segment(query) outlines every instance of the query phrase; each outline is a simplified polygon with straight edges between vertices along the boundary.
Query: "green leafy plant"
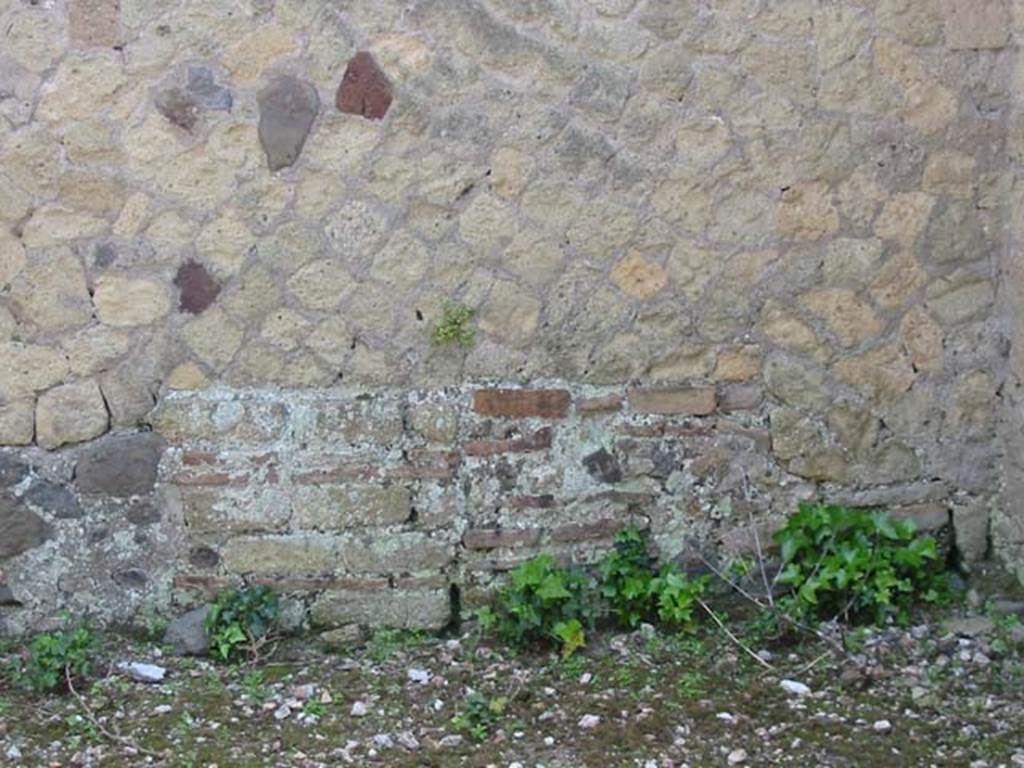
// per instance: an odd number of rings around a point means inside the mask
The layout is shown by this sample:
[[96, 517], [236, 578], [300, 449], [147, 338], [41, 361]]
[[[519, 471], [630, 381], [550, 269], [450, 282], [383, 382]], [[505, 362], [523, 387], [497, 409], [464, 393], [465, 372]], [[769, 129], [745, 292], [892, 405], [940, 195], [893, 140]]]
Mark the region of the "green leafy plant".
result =
[[504, 697], [499, 697], [489, 700], [480, 693], [474, 692], [467, 697], [465, 708], [460, 713], [452, 718], [452, 725], [459, 730], [466, 730], [475, 741], [483, 741], [489, 734], [491, 729], [505, 713], [509, 701]]
[[269, 586], [258, 586], [241, 590], [229, 589], [220, 593], [205, 619], [205, 627], [209, 636], [212, 655], [224, 662], [230, 661], [242, 655], [257, 659], [262, 647], [271, 639], [280, 615], [279, 602], [276, 594]]
[[38, 691], [53, 691], [63, 689], [67, 686], [68, 679], [79, 680], [87, 678], [90, 674], [93, 660], [98, 648], [98, 643], [92, 632], [86, 627], [77, 627], [54, 632], [37, 634], [30, 641], [27, 652], [27, 659], [15, 659], [10, 673], [12, 678], [25, 686]]
[[597, 612], [596, 592], [592, 578], [579, 568], [565, 569], [557, 567], [555, 559], [551, 554], [541, 554], [522, 564], [510, 574], [509, 582], [499, 590], [494, 608], [482, 608], [477, 613], [477, 618], [484, 630], [493, 630], [511, 644], [521, 646], [531, 642], [558, 641], [561, 645], [564, 656], [568, 657], [585, 642], [585, 629], [593, 625]]
[[793, 591], [778, 603], [786, 612], [799, 618], [830, 619], [837, 617], [847, 621], [881, 622], [891, 615], [902, 621], [908, 620], [910, 608], [917, 602], [939, 603], [949, 595], [948, 582], [935, 540], [930, 537], [916, 535], [912, 522], [896, 520], [884, 511], [856, 509], [840, 506], [802, 503], [798, 511], [774, 537], [780, 546], [783, 567], [776, 580]]
[[625, 626], [634, 627], [651, 616], [654, 597], [652, 590], [655, 577], [655, 562], [649, 553], [646, 539], [638, 528], [628, 527], [618, 533], [612, 550], [605, 554], [597, 567], [601, 595], [619, 623]]
[[708, 584], [707, 577], [690, 578], [673, 563], [666, 563], [658, 570], [655, 559], [650, 555], [647, 540], [643, 533], [635, 527], [626, 527], [616, 536], [614, 548], [605, 555], [598, 565], [600, 592], [618, 622], [626, 627], [635, 627], [642, 621], [656, 618], [665, 624], [689, 630], [695, 625], [695, 609]]
[[651, 590], [656, 600], [658, 618], [665, 624], [690, 631], [696, 627], [695, 611], [709, 583], [709, 576], [689, 577], [672, 564], [662, 567], [658, 576], [652, 581]]
[[437, 345], [444, 345], [455, 344], [466, 348], [471, 347], [475, 344], [475, 328], [470, 324], [476, 311], [465, 305], [453, 302], [446, 302], [443, 307], [441, 317], [435, 325], [432, 336], [432, 341]]

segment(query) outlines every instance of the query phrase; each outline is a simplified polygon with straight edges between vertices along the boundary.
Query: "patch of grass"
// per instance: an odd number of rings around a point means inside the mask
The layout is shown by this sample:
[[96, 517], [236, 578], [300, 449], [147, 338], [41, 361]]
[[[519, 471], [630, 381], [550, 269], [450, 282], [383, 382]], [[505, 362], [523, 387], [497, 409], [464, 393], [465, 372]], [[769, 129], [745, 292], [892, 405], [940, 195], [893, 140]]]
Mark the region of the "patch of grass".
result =
[[504, 714], [507, 708], [508, 700], [504, 697], [489, 699], [479, 693], [475, 692], [469, 695], [461, 712], [452, 719], [451, 723], [456, 729], [467, 731], [475, 741], [482, 741], [487, 738], [493, 728]]
[[424, 639], [424, 634], [418, 631], [387, 628], [378, 628], [371, 636], [366, 645], [366, 653], [369, 658], [376, 663], [383, 663], [399, 652], [408, 650], [422, 643]]
[[15, 657], [7, 674], [15, 681], [26, 687], [39, 691], [55, 691], [66, 687], [68, 678], [80, 680], [88, 678], [99, 646], [98, 640], [87, 627], [79, 627], [53, 632], [37, 634], [30, 641], [27, 651], [27, 659]]

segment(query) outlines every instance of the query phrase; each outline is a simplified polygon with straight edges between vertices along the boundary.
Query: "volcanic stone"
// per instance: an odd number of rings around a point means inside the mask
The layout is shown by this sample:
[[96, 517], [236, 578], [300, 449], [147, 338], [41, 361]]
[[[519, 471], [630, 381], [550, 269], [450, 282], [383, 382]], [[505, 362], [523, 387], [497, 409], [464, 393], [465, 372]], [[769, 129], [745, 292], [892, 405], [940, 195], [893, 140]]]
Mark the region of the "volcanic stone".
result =
[[276, 77], [258, 96], [260, 114], [258, 133], [261, 144], [267, 156], [268, 166], [271, 171], [276, 171], [293, 165], [299, 157], [313, 123], [319, 111], [319, 100], [314, 86], [289, 76]]
[[360, 51], [349, 61], [336, 95], [336, 105], [340, 112], [359, 115], [372, 120], [378, 120], [384, 117], [390, 106], [393, 96], [391, 83], [384, 72], [380, 69], [372, 55], [366, 51]]

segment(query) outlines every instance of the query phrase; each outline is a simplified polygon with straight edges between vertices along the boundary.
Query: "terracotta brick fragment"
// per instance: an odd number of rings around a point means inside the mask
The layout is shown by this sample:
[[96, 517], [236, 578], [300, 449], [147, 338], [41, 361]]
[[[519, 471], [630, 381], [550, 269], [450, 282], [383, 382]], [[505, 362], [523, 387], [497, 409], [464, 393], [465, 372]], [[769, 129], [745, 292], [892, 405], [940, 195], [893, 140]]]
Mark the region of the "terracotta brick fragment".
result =
[[480, 457], [506, 453], [518, 453], [545, 450], [551, 447], [553, 433], [551, 427], [545, 427], [523, 437], [494, 440], [477, 440], [465, 444], [464, 449], [467, 455]]
[[570, 401], [569, 391], [563, 390], [538, 390], [490, 389], [475, 391], [473, 408], [476, 413], [485, 416], [519, 418], [531, 417], [548, 418], [564, 418], [567, 414]]
[[620, 519], [604, 519], [595, 522], [572, 524], [559, 527], [551, 532], [551, 539], [555, 542], [569, 542], [586, 541], [609, 538], [613, 536], [624, 526], [625, 522]]
[[683, 387], [670, 389], [635, 388], [629, 389], [628, 398], [631, 407], [635, 412], [668, 415], [708, 415], [716, 411], [717, 397], [714, 387]]
[[532, 546], [538, 543], [540, 536], [540, 529], [513, 529], [491, 528], [468, 529], [463, 536], [463, 544], [470, 549], [488, 549], [524, 546]]
[[584, 415], [614, 412], [620, 411], [624, 400], [619, 394], [600, 397], [587, 398], [577, 401], [576, 406], [576, 411]]

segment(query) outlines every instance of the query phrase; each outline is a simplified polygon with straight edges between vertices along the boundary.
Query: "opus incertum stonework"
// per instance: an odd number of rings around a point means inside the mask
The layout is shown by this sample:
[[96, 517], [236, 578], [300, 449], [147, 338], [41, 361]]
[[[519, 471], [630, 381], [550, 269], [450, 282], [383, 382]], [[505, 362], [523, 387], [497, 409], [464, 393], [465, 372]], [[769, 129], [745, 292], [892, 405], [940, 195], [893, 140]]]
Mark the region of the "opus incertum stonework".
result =
[[[629, 521], [648, 527], [662, 553], [688, 560], [747, 552], [805, 498], [888, 508], [940, 533], [964, 566], [991, 559], [1024, 576], [1024, 287], [1022, 2], [1003, 0], [0, 0], [0, 594], [0, 633], [44, 626], [61, 608], [101, 623], [190, 608], [227, 583], [270, 583], [287, 596], [294, 620], [330, 628], [355, 623], [438, 628], [483, 596], [496, 575], [542, 549], [587, 562]], [[474, 308], [475, 346], [432, 345], [431, 334], [447, 301]]]

